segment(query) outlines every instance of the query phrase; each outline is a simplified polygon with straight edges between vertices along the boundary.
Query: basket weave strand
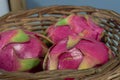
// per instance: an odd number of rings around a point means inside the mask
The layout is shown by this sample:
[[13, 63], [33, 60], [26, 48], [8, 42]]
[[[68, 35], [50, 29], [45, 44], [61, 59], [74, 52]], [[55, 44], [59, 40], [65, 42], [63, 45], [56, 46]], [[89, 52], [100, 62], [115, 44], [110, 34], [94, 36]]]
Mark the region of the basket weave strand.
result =
[[102, 66], [98, 68], [93, 68], [85, 70], [62, 70], [44, 71], [36, 73], [17, 72], [9, 72], [1, 70], [0, 71], [0, 79], [11, 80], [63, 80], [66, 78], [75, 78], [75, 80], [120, 80], [120, 14], [117, 13], [111, 10], [101, 9], [95, 8], [88, 6], [48, 6], [50, 7], [45, 7], [28, 10], [15, 12], [8, 13], [7, 15], [1, 17], [0, 19], [0, 23], [1, 29], [0, 27], [0, 32], [7, 30], [13, 29], [20, 28], [28, 30], [33, 31], [39, 34], [43, 34], [47, 27], [48, 27], [58, 21], [62, 16], [66, 16], [74, 13], [77, 14], [86, 14], [96, 18], [99, 20], [99, 25], [105, 29], [105, 34], [103, 40], [104, 44], [105, 42], [107, 46], [111, 48], [111, 50], [115, 53], [116, 57], [110, 60], [109, 62]]

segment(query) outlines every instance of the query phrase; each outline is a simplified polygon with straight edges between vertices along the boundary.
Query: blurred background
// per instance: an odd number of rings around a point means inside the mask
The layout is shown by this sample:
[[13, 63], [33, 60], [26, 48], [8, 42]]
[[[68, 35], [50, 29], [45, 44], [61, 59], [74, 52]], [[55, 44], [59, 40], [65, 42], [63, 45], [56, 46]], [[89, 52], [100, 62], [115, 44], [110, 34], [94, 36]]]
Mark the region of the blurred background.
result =
[[0, 0], [0, 16], [1, 16], [9, 12], [9, 8], [8, 1], [6, 0]]
[[120, 13], [120, 0], [0, 0], [0, 16], [1, 16], [11, 11], [16, 11], [30, 9], [40, 7], [55, 5], [69, 5], [84, 6], [92, 6], [98, 8], [113, 10], [119, 13]]
[[37, 7], [45, 6], [56, 5], [70, 5], [85, 6], [91, 6], [99, 8], [108, 9], [110, 9], [120, 13], [120, 0], [26, 0], [28, 10], [29, 9]]

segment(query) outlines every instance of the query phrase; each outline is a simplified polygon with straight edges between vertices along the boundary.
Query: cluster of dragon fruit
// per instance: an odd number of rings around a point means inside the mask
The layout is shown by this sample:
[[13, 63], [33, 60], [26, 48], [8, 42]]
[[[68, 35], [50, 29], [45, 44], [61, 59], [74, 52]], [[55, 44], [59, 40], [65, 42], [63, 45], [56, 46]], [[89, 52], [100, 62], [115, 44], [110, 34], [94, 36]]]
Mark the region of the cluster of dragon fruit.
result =
[[105, 64], [106, 63], [114, 56], [112, 52], [106, 45], [102, 40], [102, 39], [104, 35], [104, 29], [98, 25], [96, 23], [92, 17], [87, 15], [82, 15], [72, 14], [70, 15], [60, 19], [59, 21], [52, 25], [48, 27], [46, 31], [45, 31], [47, 35], [44, 35], [54, 43], [50, 46], [49, 47], [37, 33], [30, 31], [19, 29], [10, 30], [1, 32], [0, 35], [0, 69], [8, 71], [26, 71], [30, 72], [48, 70], [62, 70], [69, 69], [80, 70], [98, 67]]

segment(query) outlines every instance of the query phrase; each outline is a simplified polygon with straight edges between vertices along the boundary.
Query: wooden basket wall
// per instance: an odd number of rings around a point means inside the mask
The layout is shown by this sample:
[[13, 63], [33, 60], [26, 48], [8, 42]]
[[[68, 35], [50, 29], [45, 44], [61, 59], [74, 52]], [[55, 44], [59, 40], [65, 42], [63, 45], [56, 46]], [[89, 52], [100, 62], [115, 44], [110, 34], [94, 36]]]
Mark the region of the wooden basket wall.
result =
[[113, 52], [115, 53], [116, 57], [117, 58], [112, 59], [106, 64], [98, 68], [93, 68], [85, 70], [62, 70], [44, 71], [36, 73], [32, 74], [34, 73], [17, 72], [11, 73], [13, 72], [8, 72], [1, 70], [0, 71], [0, 79], [3, 80], [64, 80], [64, 78], [69, 78], [67, 77], [74, 78], [76, 79], [74, 80], [120, 80], [120, 14], [117, 13], [111, 10], [99, 9], [88, 6], [50, 6], [48, 7], [36, 8], [36, 9], [21, 11], [13, 13], [14, 12], [9, 13], [6, 15], [0, 18], [0, 32], [7, 30], [19, 28], [25, 29], [39, 33], [43, 33], [46, 29], [48, 27], [58, 21], [62, 16], [69, 15], [73, 13], [78, 14], [87, 14], [97, 18], [98, 20], [99, 18], [99, 25], [105, 29], [105, 32], [104, 41], [108, 47], [110, 47]]

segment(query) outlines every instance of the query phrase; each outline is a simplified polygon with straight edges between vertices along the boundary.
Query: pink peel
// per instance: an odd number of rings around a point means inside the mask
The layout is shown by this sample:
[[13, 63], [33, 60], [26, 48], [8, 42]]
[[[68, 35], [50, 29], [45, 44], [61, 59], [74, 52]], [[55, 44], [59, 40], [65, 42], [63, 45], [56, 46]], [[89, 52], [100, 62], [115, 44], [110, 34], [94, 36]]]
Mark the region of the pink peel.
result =
[[[93, 39], [81, 39], [79, 42], [72, 47], [68, 49], [66, 44], [68, 40], [66, 41], [61, 41], [51, 48], [48, 55], [47, 62], [45, 65], [49, 68], [46, 69], [50, 70], [63, 69], [86, 69], [98, 66], [99, 65], [105, 64], [109, 59], [109, 50], [104, 43], [98, 41]], [[70, 64], [75, 64], [73, 65]], [[64, 43], [64, 47], [63, 45]]]
[[[87, 66], [90, 68], [99, 64], [100, 65], [101, 64], [105, 64], [109, 59], [109, 53], [107, 52], [109, 52], [107, 47], [105, 46], [106, 45], [101, 42], [99, 42], [95, 40], [81, 40], [79, 44], [78, 43], [77, 48], [79, 48], [81, 50], [84, 55], [85, 56], [91, 58], [92, 61], [91, 62], [95, 64], [91, 66]], [[87, 63], [88, 63], [90, 62], [84, 61]], [[82, 66], [82, 64], [79, 65]], [[88, 64], [86, 65], [91, 65], [89, 64]], [[95, 62], [92, 62], [93, 61]]]
[[59, 56], [58, 69], [77, 69], [83, 58], [83, 55], [82, 54], [78, 49], [74, 48], [72, 49], [67, 52], [63, 53]]
[[69, 26], [60, 26], [54, 27], [56, 26], [50, 26], [47, 30], [48, 35], [54, 43], [56, 43], [68, 37], [69, 34], [70, 36], [72, 32]]
[[[46, 51], [43, 51], [47, 49], [46, 47], [43, 42], [38, 38], [40, 37], [37, 37], [37, 34], [27, 31], [24, 31], [19, 29], [17, 30], [13, 30], [2, 32], [0, 35], [0, 69], [3, 69], [7, 71], [27, 71], [31, 69], [37, 65], [38, 65], [40, 61], [40, 59], [39, 58], [44, 56], [44, 53], [42, 53]], [[24, 64], [29, 64], [29, 66], [28, 66]], [[46, 48], [46, 49], [42, 49], [45, 48]], [[38, 64], [36, 64], [37, 62]]]

